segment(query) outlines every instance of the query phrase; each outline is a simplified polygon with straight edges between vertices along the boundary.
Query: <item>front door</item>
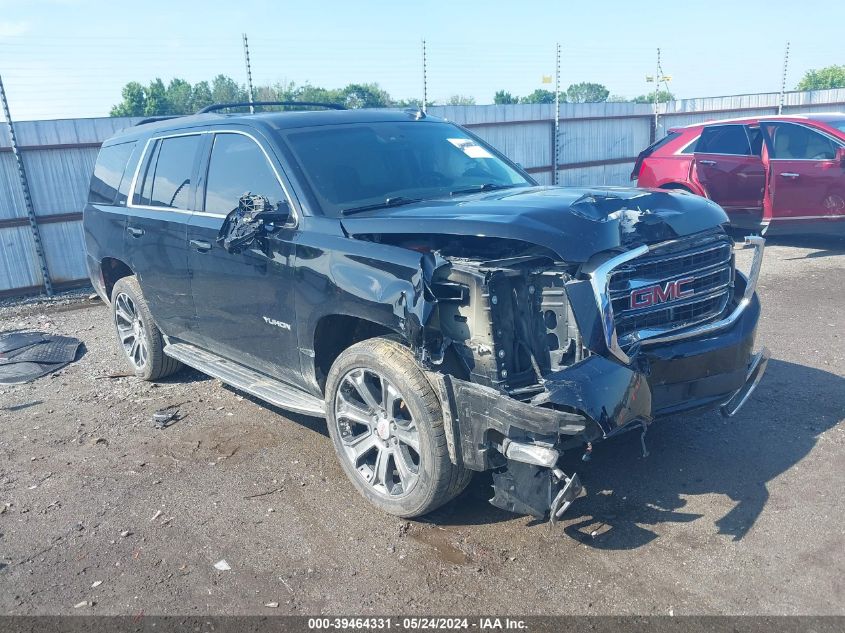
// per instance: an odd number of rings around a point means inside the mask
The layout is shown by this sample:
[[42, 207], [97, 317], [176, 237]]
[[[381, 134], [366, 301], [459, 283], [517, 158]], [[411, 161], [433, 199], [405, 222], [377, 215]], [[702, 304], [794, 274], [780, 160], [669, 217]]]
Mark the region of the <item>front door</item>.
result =
[[203, 135], [199, 133], [188, 133], [150, 139], [146, 144], [135, 179], [133, 192], [127, 208], [126, 234], [124, 241], [128, 264], [137, 276], [144, 296], [159, 328], [168, 335], [183, 338], [190, 338], [190, 329], [194, 316], [187, 265], [187, 254], [185, 248], [188, 221], [194, 206], [195, 183]]
[[188, 228], [188, 262], [191, 278], [191, 287], [197, 319], [195, 327], [204, 347], [213, 352], [259, 370], [289, 383], [302, 383], [296, 335], [293, 283], [294, 236], [297, 229], [289, 225], [280, 226], [241, 253], [229, 253], [216, 241], [225, 217], [238, 206], [239, 197], [248, 192], [266, 197], [273, 207], [290, 205], [269, 152], [254, 135], [236, 131], [216, 132], [209, 141], [207, 173], [203, 176], [198, 197], [202, 199], [202, 212], [194, 213]]
[[744, 224], [743, 220], [758, 221], [762, 212], [765, 181], [765, 171], [761, 156], [762, 142], [760, 128], [737, 124], [708, 126], [704, 129], [694, 151], [694, 166], [697, 178], [707, 196], [725, 209], [735, 224]]
[[845, 166], [836, 153], [841, 144], [828, 136], [807, 126], [789, 122], [768, 122], [763, 124], [769, 156], [769, 188], [772, 228], [777, 224], [787, 228], [796, 221], [818, 222], [830, 219], [845, 218]]

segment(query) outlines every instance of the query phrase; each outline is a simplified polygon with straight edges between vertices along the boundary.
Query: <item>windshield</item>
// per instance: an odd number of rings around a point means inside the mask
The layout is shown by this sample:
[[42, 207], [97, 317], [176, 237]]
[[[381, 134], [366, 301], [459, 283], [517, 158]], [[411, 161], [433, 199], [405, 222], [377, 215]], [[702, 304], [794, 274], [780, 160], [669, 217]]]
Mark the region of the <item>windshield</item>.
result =
[[490, 149], [451, 124], [427, 121], [380, 122], [342, 126], [326, 126], [288, 132], [285, 137], [324, 213], [332, 216], [371, 205], [383, 207], [386, 201], [414, 201], [502, 188], [534, 185], [514, 168], [494, 154]]

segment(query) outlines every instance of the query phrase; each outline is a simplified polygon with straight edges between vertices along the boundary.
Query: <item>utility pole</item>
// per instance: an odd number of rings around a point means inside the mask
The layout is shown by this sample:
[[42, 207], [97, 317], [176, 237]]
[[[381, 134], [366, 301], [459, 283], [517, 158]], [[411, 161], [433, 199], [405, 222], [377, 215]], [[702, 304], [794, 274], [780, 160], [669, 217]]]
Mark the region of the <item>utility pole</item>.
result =
[[4, 115], [8, 128], [12, 152], [15, 159], [29, 223], [36, 251], [39, 260], [45, 291], [49, 297], [54, 294], [50, 275], [33, 205], [23, 160], [18, 147], [14, 127], [10, 113], [6, 93], [0, 76], [0, 99]]
[[254, 99], [253, 87], [250, 61], [248, 43], [247, 34], [243, 32], [243, 44], [247, 79], [248, 97], [250, 105], [250, 114], [254, 114], [255, 109], [253, 105]]
[[658, 133], [659, 116], [658, 103], [658, 95], [659, 91], [661, 67], [660, 60], [661, 52], [659, 46], [657, 49], [657, 60], [654, 84], [655, 84], [653, 103], [654, 101], [654, 134], [656, 140]]
[[561, 47], [557, 42], [556, 48], [555, 83], [555, 112], [554, 131], [553, 164], [553, 185], [559, 184], [559, 174], [558, 170], [559, 164], [560, 124], [560, 69]]
[[422, 39], [422, 90], [422, 94], [423, 96], [421, 109], [423, 113], [426, 113], [427, 95], [427, 71], [426, 48], [426, 43], [425, 39]]
[[786, 78], [787, 78], [788, 60], [790, 43], [787, 41], [785, 50], [783, 66], [782, 80], [778, 106], [778, 115], [782, 114], [785, 96]]

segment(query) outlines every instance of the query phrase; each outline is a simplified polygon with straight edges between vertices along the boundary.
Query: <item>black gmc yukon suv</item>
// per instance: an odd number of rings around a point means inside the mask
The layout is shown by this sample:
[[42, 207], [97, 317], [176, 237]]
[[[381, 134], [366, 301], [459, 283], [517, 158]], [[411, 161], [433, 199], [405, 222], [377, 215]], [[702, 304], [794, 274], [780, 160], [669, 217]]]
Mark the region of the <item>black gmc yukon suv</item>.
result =
[[687, 193], [615, 188], [580, 189], [540, 186], [523, 170], [463, 128], [420, 112], [388, 110], [309, 110], [250, 114], [209, 113], [141, 124], [106, 141], [99, 154], [84, 215], [88, 267], [96, 290], [112, 307], [118, 343], [138, 377], [155, 381], [188, 365], [284, 409], [327, 418], [329, 432], [342, 467], [356, 488], [383, 511], [406, 517], [421, 515], [449, 501], [465, 488], [473, 471], [493, 470], [494, 505], [520, 513], [558, 518], [582, 489], [576, 474], [564, 472], [558, 462], [563, 451], [590, 451], [593, 442], [648, 425], [657, 417], [715, 407], [730, 417], [745, 402], [764, 372], [768, 351], [752, 352], [760, 308], [755, 289], [764, 240], [748, 238], [755, 257], [747, 277], [734, 269], [734, 244], [724, 230], [727, 216], [715, 203]]

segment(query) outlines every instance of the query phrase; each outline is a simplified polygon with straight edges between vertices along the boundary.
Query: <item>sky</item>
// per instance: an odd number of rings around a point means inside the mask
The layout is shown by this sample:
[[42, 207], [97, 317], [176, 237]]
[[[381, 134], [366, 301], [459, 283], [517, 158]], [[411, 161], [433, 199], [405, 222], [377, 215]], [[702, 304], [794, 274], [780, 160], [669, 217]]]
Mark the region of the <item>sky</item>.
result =
[[503, 89], [520, 96], [551, 85], [541, 83], [544, 75], [554, 75], [556, 44], [561, 44], [561, 87], [582, 81], [602, 82], [615, 95], [633, 97], [651, 90], [644, 77], [654, 74], [659, 46], [663, 73], [672, 77], [669, 88], [679, 98], [780, 91], [786, 42], [790, 42], [786, 89], [793, 89], [807, 69], [845, 63], [845, 41], [840, 33], [845, 20], [845, 1], [724, 0], [659, 2], [610, 0], [589, 2], [489, 0], [415, 0], [302, 0], [298, 1], [240, 0], [226, 3], [152, 0], [136, 3], [95, 0], [0, 0], [0, 70], [14, 120], [106, 116], [126, 82], [181, 77], [193, 83], [223, 73], [245, 84], [242, 33], [248, 34], [254, 84], [294, 81], [332, 88], [355, 82], [377, 82], [395, 98], [422, 97], [421, 39], [426, 39], [428, 98], [442, 101], [456, 94], [474, 97], [477, 103], [492, 103], [494, 91]]

